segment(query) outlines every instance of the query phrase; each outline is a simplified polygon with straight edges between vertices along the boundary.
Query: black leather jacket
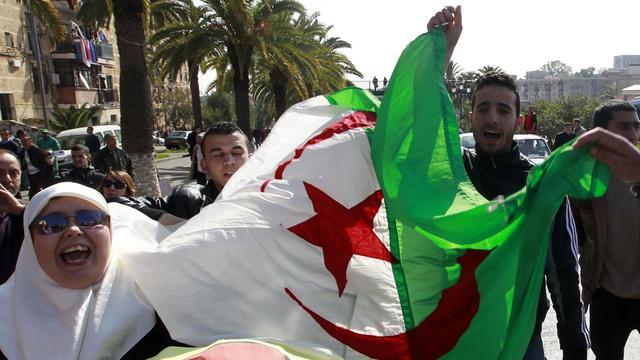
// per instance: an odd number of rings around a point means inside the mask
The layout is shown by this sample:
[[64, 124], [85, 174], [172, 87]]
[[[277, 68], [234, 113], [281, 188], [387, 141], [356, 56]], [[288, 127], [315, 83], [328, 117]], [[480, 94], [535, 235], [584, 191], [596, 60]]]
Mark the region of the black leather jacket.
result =
[[[577, 238], [574, 221], [570, 209], [566, 209], [569, 201], [565, 201], [556, 214], [545, 267], [545, 277], [539, 299], [534, 335], [540, 334], [541, 327], [549, 307], [549, 302], [546, 295], [545, 284], [549, 290], [558, 321], [558, 336], [566, 359], [586, 359], [586, 352], [590, 342], [584, 315], [584, 309], [580, 296], [578, 267]], [[510, 151], [494, 155], [489, 155], [478, 150], [463, 149], [463, 160], [466, 171], [475, 188], [487, 199], [494, 199], [500, 195], [507, 196], [517, 192], [525, 186], [529, 170], [534, 166], [527, 157], [520, 153], [516, 142], [514, 140]]]
[[176, 187], [172, 193], [164, 199], [159, 199], [155, 206], [156, 207], [166, 211], [175, 216], [188, 219], [199, 213], [202, 208], [214, 202], [219, 193], [212, 181], [209, 181], [206, 186], [195, 184], [187, 184]]
[[97, 170], [92, 167], [86, 168], [75, 168], [75, 167], [70, 170], [64, 172], [59, 176], [58, 182], [62, 182], [67, 181], [74, 182], [93, 188], [97, 190], [105, 176], [105, 174]]
[[122, 204], [133, 208], [141, 212], [150, 218], [157, 221], [167, 212], [161, 209], [157, 209], [152, 205], [156, 202], [152, 199], [148, 198], [135, 198], [128, 196], [120, 196], [118, 197], [113, 197], [106, 199], [109, 203], [113, 202]]
[[103, 147], [98, 153], [95, 159], [95, 168], [106, 174], [110, 170], [119, 170], [126, 171], [134, 179], [134, 172], [130, 158], [125, 151], [119, 148], [112, 150], [107, 147]]
[[18, 256], [24, 236], [23, 219], [23, 215], [0, 214], [0, 284], [6, 282], [13, 273], [17, 262]]

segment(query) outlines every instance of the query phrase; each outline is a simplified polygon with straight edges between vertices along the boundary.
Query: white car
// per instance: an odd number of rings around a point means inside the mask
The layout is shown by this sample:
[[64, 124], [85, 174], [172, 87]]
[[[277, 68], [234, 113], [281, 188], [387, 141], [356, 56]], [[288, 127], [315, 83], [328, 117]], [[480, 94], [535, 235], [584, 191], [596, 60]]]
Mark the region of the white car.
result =
[[[530, 134], [514, 134], [514, 139], [518, 144], [520, 152], [526, 156], [536, 165], [538, 165], [548, 157], [551, 151], [545, 139], [538, 135]], [[460, 136], [460, 145], [471, 150], [475, 147], [475, 140], [472, 133], [462, 133]]]

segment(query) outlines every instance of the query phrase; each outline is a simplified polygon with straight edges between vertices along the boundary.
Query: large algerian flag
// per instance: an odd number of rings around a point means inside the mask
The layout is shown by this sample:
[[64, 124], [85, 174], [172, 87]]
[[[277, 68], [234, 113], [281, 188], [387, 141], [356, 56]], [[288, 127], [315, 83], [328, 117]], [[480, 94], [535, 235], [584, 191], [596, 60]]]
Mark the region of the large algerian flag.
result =
[[[225, 187], [218, 200], [155, 246], [138, 246], [123, 256], [129, 269], [175, 339], [197, 346], [207, 345], [218, 339], [269, 337], [318, 345], [346, 358], [419, 359], [448, 358], [521, 359], [531, 335], [553, 216], [565, 194], [582, 198], [603, 195], [609, 174], [584, 151], [564, 147], [531, 173], [526, 188], [501, 202], [487, 202], [474, 189], [463, 168], [455, 116], [442, 80], [444, 41], [441, 33], [421, 35], [407, 47], [398, 63], [381, 106], [368, 92], [350, 88], [328, 96], [313, 98], [293, 106], [279, 120], [267, 140]], [[114, 213], [115, 236], [154, 238], [154, 231], [140, 231], [143, 220], [125, 211]]]

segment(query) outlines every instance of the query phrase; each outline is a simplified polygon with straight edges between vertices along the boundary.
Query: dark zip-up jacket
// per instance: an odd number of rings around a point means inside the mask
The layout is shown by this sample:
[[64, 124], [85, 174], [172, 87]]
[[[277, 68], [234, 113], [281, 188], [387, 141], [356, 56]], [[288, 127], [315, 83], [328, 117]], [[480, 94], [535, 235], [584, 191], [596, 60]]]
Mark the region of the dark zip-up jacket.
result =
[[[590, 345], [590, 341], [584, 315], [584, 308], [580, 297], [577, 237], [574, 220], [567, 199], [556, 214], [545, 267], [545, 277], [540, 294], [534, 335], [538, 335], [549, 307], [545, 289], [545, 283], [549, 290], [557, 317], [558, 337], [566, 359], [586, 359], [586, 352]], [[529, 170], [534, 166], [527, 157], [520, 153], [516, 142], [513, 141], [510, 151], [490, 156], [478, 150], [463, 149], [463, 160], [466, 172], [479, 193], [490, 200], [500, 196], [508, 196], [525, 187]]]
[[61, 175], [58, 179], [58, 182], [62, 182], [66, 181], [78, 183], [92, 188], [97, 190], [102, 182], [105, 176], [105, 174], [97, 170], [92, 167], [86, 168], [75, 168], [75, 167], [70, 170], [63, 173]]

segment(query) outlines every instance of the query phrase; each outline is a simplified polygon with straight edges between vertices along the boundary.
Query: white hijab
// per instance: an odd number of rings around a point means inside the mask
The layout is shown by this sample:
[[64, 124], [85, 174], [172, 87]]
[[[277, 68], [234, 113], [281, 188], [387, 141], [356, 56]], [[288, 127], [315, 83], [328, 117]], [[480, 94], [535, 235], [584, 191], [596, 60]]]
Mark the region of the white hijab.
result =
[[38, 263], [34, 250], [29, 225], [52, 198], [64, 196], [76, 197], [88, 201], [101, 210], [110, 213], [106, 201], [97, 191], [75, 183], [65, 182], [50, 187], [37, 194], [28, 205], [24, 213], [24, 238], [14, 275], [0, 289], [0, 349], [8, 359], [89, 359], [120, 358], [155, 326], [155, 313], [119, 261], [112, 231], [111, 252], [107, 270], [101, 281], [85, 289], [71, 289], [62, 287], [45, 274]]

